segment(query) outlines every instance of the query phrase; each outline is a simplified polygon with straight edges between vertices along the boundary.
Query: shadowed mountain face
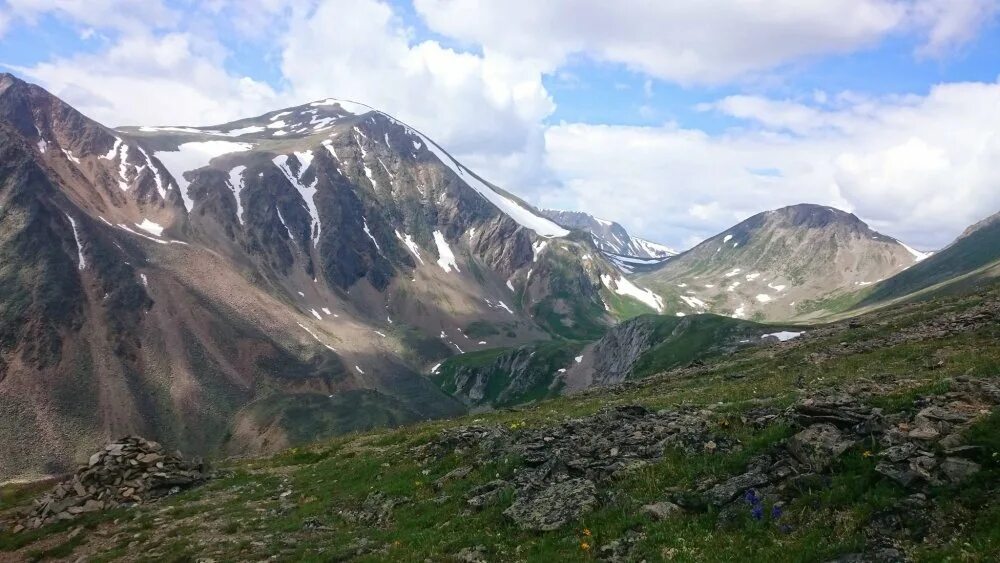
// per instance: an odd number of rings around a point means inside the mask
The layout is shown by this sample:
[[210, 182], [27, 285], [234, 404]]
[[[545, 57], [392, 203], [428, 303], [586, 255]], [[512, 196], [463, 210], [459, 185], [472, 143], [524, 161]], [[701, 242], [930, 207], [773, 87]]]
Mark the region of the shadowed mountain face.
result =
[[909, 296], [940, 284], [948, 285], [958, 282], [975, 284], [982, 279], [1000, 277], [1000, 213], [996, 213], [991, 216], [970, 227], [952, 244], [910, 268], [878, 284], [860, 301], [860, 305], [868, 305], [882, 303]]
[[106, 439], [134, 432], [193, 453], [273, 450], [317, 435], [460, 413], [464, 407], [419, 374], [452, 354], [547, 339], [553, 334], [597, 335], [621, 316], [656, 309], [650, 293], [634, 289], [586, 238], [569, 232], [510, 194], [483, 181], [421, 133], [360, 103], [325, 100], [213, 127], [137, 127], [110, 129], [90, 120], [39, 87], [0, 74], [0, 429], [0, 478], [65, 470]]
[[670, 260], [657, 270], [637, 276], [637, 281], [652, 288], [664, 297], [667, 310], [679, 313], [712, 312], [746, 318], [779, 320], [808, 317], [823, 313], [843, 293], [876, 283], [924, 259], [926, 255], [910, 248], [892, 238], [873, 231], [854, 215], [825, 206], [802, 204], [758, 214], [713, 237]]

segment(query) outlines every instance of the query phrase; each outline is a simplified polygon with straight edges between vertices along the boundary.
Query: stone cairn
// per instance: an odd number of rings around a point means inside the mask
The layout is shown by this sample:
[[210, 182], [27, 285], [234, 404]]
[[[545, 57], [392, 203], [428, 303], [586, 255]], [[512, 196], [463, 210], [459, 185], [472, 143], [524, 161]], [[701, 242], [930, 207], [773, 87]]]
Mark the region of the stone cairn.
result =
[[185, 460], [179, 452], [171, 454], [165, 452], [160, 444], [137, 437], [129, 436], [109, 444], [89, 458], [89, 462], [78, 469], [74, 475], [56, 486], [49, 492], [35, 500], [20, 524], [14, 530], [32, 529], [55, 522], [74, 519], [83, 514], [124, 506], [131, 506], [153, 501], [199, 484], [211, 477], [200, 458]]

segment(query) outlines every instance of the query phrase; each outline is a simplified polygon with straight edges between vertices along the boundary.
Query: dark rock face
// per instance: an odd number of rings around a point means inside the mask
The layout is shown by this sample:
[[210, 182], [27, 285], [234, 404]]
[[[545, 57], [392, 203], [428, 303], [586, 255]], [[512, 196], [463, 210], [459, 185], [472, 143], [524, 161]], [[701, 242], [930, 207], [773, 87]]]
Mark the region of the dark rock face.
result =
[[79, 325], [85, 300], [83, 288], [78, 277], [64, 274], [78, 269], [78, 255], [69, 220], [55, 205], [54, 200], [58, 198], [56, 190], [40, 168], [31, 160], [30, 148], [7, 126], [0, 124], [0, 226], [0, 291], [4, 306], [0, 308], [0, 374], [5, 374], [5, 355], [24, 345], [23, 353], [31, 363], [42, 366], [58, 362], [63, 331]]
[[622, 323], [612, 328], [595, 345], [593, 349], [594, 361], [594, 385], [610, 385], [619, 383], [627, 378], [631, 373], [633, 367], [640, 357], [656, 343], [654, 325], [643, 318], [636, 318]]
[[[306, 393], [316, 399], [370, 388], [406, 406], [406, 420], [457, 414], [463, 407], [418, 374], [455, 351], [438, 334], [480, 320], [508, 324], [504, 346], [546, 338], [530, 314], [537, 302], [523, 287], [542, 236], [515, 219], [478, 178], [413, 129], [372, 108], [322, 101], [214, 127], [126, 127], [114, 130], [90, 120], [43, 89], [0, 74], [0, 396], [0, 449], [17, 453], [0, 459], [0, 479], [69, 468], [79, 451], [116, 435], [136, 433], [207, 455], [224, 448], [243, 407], [260, 399]], [[562, 269], [554, 268], [531, 276], [540, 287], [564, 287]], [[528, 223], [561, 238], [563, 230], [538, 215]], [[162, 393], [168, 379], [185, 378], [185, 395]], [[585, 276], [586, 299], [599, 308], [594, 280]], [[590, 243], [559, 238], [560, 244], [591, 253]], [[74, 443], [81, 429], [96, 442], [87, 446]], [[241, 436], [258, 437], [260, 429], [249, 423]], [[47, 447], [25, 445], [34, 433]], [[455, 271], [438, 262], [454, 254]]]
[[159, 444], [136, 437], [126, 437], [107, 446], [91, 456], [86, 466], [80, 468], [72, 478], [59, 484], [49, 493], [36, 500], [34, 506], [24, 518], [21, 528], [36, 528], [49, 523], [73, 519], [82, 514], [117, 507], [152, 502], [162, 497], [199, 484], [211, 477], [200, 459], [186, 460], [178, 453], [168, 454]]

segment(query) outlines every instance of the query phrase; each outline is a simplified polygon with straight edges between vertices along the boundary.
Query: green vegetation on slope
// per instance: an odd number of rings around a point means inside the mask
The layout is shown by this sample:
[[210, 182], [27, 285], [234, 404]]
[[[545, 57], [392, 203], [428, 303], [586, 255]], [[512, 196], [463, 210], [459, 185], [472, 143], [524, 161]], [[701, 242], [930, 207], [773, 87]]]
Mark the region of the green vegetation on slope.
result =
[[486, 405], [498, 407], [539, 400], [558, 395], [560, 387], [554, 383], [560, 369], [568, 365], [584, 346], [585, 342], [555, 340], [514, 348], [500, 348], [471, 352], [450, 358], [441, 364], [430, 377], [444, 391], [474, 406]]
[[680, 317], [657, 316], [648, 318], [655, 326], [653, 339], [656, 344], [640, 356], [633, 368], [631, 377], [640, 378], [722, 354], [729, 354], [740, 348], [755, 346], [760, 343], [762, 335], [785, 330], [785, 327], [767, 325], [739, 319], [711, 314], [700, 314]]

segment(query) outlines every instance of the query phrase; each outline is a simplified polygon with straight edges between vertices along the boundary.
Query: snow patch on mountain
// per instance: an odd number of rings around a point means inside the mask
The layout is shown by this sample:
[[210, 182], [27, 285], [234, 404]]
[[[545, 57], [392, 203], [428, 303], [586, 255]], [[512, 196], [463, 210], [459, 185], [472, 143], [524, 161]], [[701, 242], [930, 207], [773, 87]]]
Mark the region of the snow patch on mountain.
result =
[[690, 307], [696, 309], [707, 309], [707, 304], [699, 298], [685, 295], [681, 295], [680, 298], [682, 301]]
[[778, 332], [765, 334], [760, 337], [762, 338], [773, 337], [777, 338], [781, 342], [783, 342], [799, 337], [804, 331], [795, 332], [791, 331], [780, 331]]
[[290, 155], [279, 155], [272, 160], [286, 178], [299, 193], [311, 217], [310, 234], [314, 245], [318, 244], [322, 226], [314, 197], [316, 193], [318, 180], [314, 179], [310, 185], [306, 186], [300, 180], [312, 159], [312, 151], [303, 151], [294, 153], [300, 164], [298, 176], [292, 172], [288, 163]]
[[395, 234], [398, 239], [404, 243], [404, 244], [409, 250], [417, 259], [421, 265], [425, 263], [424, 262], [420, 254], [418, 245], [414, 242], [411, 235], [407, 234], [403, 235], [396, 229]]
[[433, 234], [439, 257], [437, 264], [446, 272], [450, 272], [453, 268], [455, 272], [460, 272], [455, 256], [442, 233], [436, 230]]
[[[187, 190], [191, 182], [184, 178], [184, 173], [201, 168], [208, 165], [212, 159], [225, 154], [248, 151], [254, 147], [250, 143], [216, 140], [181, 143], [175, 151], [158, 151], [154, 154], [166, 168], [177, 184], [180, 189], [185, 208], [189, 212], [193, 210], [194, 202]], [[116, 141], [116, 145], [122, 143], [120, 139]]]
[[659, 312], [663, 312], [663, 305], [662, 298], [648, 289], [640, 288], [627, 279], [622, 277], [616, 279], [604, 273], [601, 277], [602, 283], [609, 289], [619, 295], [625, 295], [634, 298]]
[[236, 212], [236, 217], [240, 225], [244, 225], [243, 214], [242, 192], [245, 186], [245, 181], [243, 176], [246, 166], [237, 166], [230, 170], [229, 175], [229, 183], [234, 195], [237, 207]]
[[362, 216], [363, 222], [363, 229], [365, 233], [370, 239], [374, 244], [377, 250], [377, 251], [381, 253], [381, 249], [379, 244], [372, 234], [367, 223], [366, 217]]
[[137, 227], [147, 232], [156, 236], [161, 236], [164, 229], [162, 226], [152, 221], [145, 217], [141, 223], [136, 223]]
[[71, 225], [78, 252], [79, 269], [82, 270], [86, 268], [86, 261], [82, 251], [82, 247], [76, 222], [70, 214], [65, 214]]
[[905, 244], [900, 241], [897, 241], [900, 245], [912, 255], [914, 256], [914, 262], [919, 262], [927, 258], [934, 253], [927, 253], [921, 252]]

